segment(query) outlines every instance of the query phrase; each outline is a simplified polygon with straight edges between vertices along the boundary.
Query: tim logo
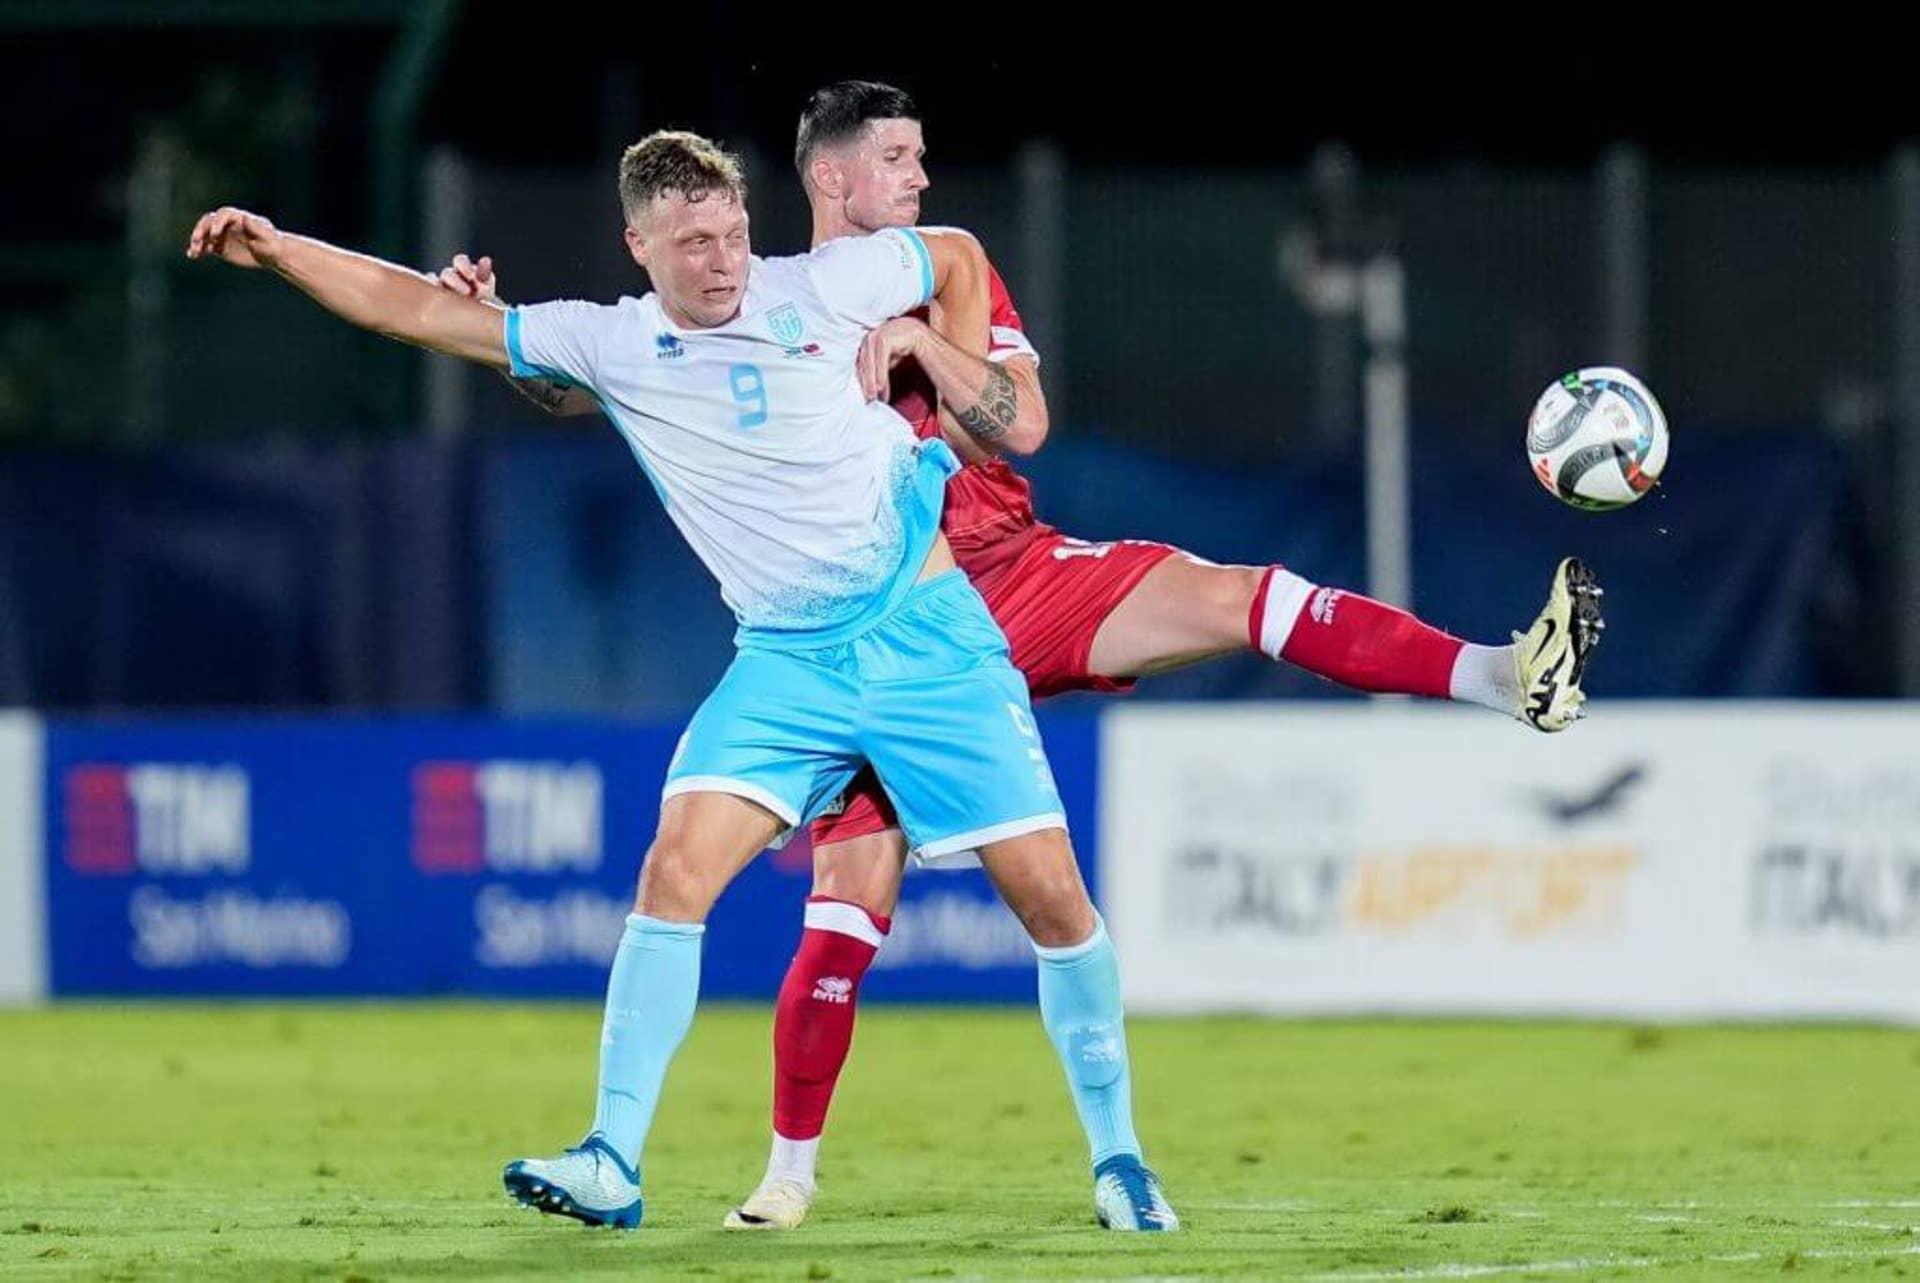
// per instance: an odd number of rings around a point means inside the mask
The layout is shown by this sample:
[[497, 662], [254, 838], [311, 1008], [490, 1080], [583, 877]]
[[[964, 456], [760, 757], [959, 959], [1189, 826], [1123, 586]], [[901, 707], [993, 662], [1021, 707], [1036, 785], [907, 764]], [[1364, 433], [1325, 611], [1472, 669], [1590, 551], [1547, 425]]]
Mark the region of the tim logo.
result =
[[244, 873], [250, 864], [250, 790], [248, 774], [237, 765], [133, 764], [83, 764], [70, 768], [63, 782], [67, 862], [76, 872], [92, 875]]
[[1317, 590], [1311, 599], [1309, 610], [1311, 618], [1317, 623], [1330, 626], [1334, 621], [1336, 605], [1343, 593], [1339, 590], [1324, 587]]
[[834, 1004], [844, 1005], [851, 1001], [852, 983], [850, 979], [830, 976], [820, 978], [817, 982], [812, 994], [814, 1000]]
[[599, 868], [602, 857], [603, 780], [598, 767], [588, 762], [489, 761], [475, 762], [434, 761], [421, 763], [412, 772], [412, 859], [417, 869], [428, 874], [589, 871]]

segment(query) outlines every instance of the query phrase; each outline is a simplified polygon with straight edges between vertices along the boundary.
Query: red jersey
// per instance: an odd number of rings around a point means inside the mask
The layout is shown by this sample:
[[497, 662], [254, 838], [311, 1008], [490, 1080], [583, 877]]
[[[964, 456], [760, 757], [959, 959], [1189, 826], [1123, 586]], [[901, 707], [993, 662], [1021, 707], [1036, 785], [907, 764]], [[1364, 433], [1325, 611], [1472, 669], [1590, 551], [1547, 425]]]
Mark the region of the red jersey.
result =
[[[1034, 516], [1029, 484], [1004, 459], [997, 456], [981, 462], [970, 462], [948, 482], [942, 525], [960, 568], [972, 579], [1011, 563], [1045, 527]], [[891, 378], [892, 404], [924, 440], [941, 436], [937, 410], [937, 394], [931, 381], [917, 365], [909, 361], [896, 368]], [[1000, 275], [990, 266], [990, 360], [1001, 361], [1016, 356], [1039, 357], [1024, 333], [1022, 320]], [[925, 322], [928, 313], [923, 309], [914, 315]]]

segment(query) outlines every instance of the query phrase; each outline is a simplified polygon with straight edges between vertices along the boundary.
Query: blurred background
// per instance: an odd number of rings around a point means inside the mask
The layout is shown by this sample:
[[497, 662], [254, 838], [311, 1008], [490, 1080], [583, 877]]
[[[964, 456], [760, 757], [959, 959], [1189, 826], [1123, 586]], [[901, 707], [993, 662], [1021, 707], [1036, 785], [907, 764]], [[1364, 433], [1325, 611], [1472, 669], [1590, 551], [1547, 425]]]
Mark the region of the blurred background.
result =
[[[130, 875], [87, 922], [131, 942], [104, 971], [44, 940], [57, 991], [351, 989], [355, 934], [316, 918], [314, 949], [263, 969], [206, 888], [327, 904], [308, 861], [352, 845], [436, 875], [483, 871], [518, 889], [522, 940], [584, 940], [557, 989], [592, 992], [599, 948], [651, 823], [652, 779], [683, 719], [728, 661], [731, 619], [603, 423], [546, 420], [491, 375], [356, 333], [273, 280], [184, 261], [192, 218], [218, 203], [247, 205], [287, 227], [431, 269], [457, 251], [494, 255], [509, 300], [643, 292], [622, 247], [613, 173], [622, 146], [657, 126], [700, 129], [746, 156], [759, 253], [803, 250], [809, 222], [790, 158], [796, 114], [812, 87], [848, 75], [892, 81], [918, 97], [929, 143], [928, 221], [974, 229], [1006, 277], [1041, 354], [1054, 434], [1028, 472], [1044, 518], [1081, 538], [1165, 538], [1218, 561], [1285, 562], [1316, 581], [1373, 590], [1466, 637], [1495, 642], [1530, 621], [1555, 556], [1580, 553], [1608, 584], [1611, 627], [1588, 687], [1630, 732], [1578, 764], [1597, 781], [1656, 769], [1634, 752], [1683, 742], [1631, 712], [1637, 698], [1754, 745], [1741, 726], [1779, 726], [1783, 752], [1851, 716], [1905, 717], [1920, 662], [1920, 119], [1873, 51], [1749, 61], [1738, 47], [1541, 39], [1537, 51], [1417, 32], [1159, 33], [1112, 21], [1079, 36], [911, 30], [891, 19], [803, 20], [709, 11], [681, 30], [660, 17], [436, 0], [0, 4], [0, 98], [14, 127], [0, 234], [0, 692], [33, 746], [17, 824], [48, 873], [21, 895], [85, 896], [102, 870]], [[1660, 395], [1674, 434], [1665, 484], [1635, 508], [1594, 517], [1559, 506], [1529, 476], [1521, 438], [1534, 396], [1572, 367], [1625, 365]], [[1080, 815], [1082, 856], [1147, 831], [1102, 802], [1102, 748], [1130, 718], [1069, 699], [1048, 737]], [[1919, 807], [1876, 811], [1863, 894], [1907, 958], [1920, 936]], [[1147, 682], [1134, 702], [1341, 696], [1310, 677], [1241, 657]], [[996, 987], [948, 977], [924, 996], [1004, 996], [1032, 983], [1017, 939], [963, 905], [942, 918], [949, 954], [987, 938]], [[1293, 865], [1243, 834], [1194, 855], [1247, 905], [1282, 903]], [[467, 950], [472, 888], [446, 930], [451, 953], [399, 987], [509, 989]], [[1478, 873], [1497, 900], [1551, 843], [1522, 826]], [[1913, 722], [1890, 721], [1872, 795], [1905, 797]], [[1765, 844], [1731, 851], [1730, 913], [1752, 926], [1747, 877]], [[592, 871], [604, 887], [585, 908], [529, 877]], [[420, 814], [449, 798], [466, 846], [436, 847]], [[1260, 705], [1273, 737], [1315, 722], [1297, 705]], [[1753, 762], [1754, 797], [1777, 792], [1779, 758]], [[781, 956], [722, 990], [765, 992]], [[1468, 774], [1517, 769], [1507, 739]], [[1373, 840], [1315, 828], [1315, 853]], [[1839, 816], [1856, 784], [1820, 778], [1820, 787]], [[1169, 747], [1159, 778], [1205, 774]], [[804, 852], [769, 873], [800, 885]], [[1817, 95], [1808, 68], [1846, 83]], [[1258, 831], [1293, 842], [1291, 817]]]

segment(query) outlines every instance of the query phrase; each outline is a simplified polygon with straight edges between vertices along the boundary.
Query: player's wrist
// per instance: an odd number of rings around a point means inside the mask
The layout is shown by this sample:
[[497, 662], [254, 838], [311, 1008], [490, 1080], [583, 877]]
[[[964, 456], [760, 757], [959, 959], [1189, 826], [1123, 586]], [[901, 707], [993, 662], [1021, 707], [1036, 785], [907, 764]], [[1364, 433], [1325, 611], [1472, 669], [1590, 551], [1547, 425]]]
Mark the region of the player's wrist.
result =
[[917, 359], [924, 357], [930, 348], [935, 337], [935, 333], [927, 323], [915, 317], [902, 317], [900, 322], [907, 337], [906, 354]]
[[277, 227], [257, 236], [250, 241], [249, 247], [260, 266], [288, 276], [298, 264], [302, 251], [316, 245], [311, 239], [280, 231]]

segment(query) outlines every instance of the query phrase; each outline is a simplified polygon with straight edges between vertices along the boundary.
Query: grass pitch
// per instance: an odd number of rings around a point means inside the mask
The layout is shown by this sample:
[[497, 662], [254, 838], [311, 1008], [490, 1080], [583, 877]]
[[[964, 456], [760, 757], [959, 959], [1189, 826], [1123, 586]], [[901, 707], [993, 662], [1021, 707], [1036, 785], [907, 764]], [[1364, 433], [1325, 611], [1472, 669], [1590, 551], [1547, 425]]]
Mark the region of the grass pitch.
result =
[[756, 1180], [765, 1157], [769, 1012], [751, 1007], [704, 1009], [673, 1070], [646, 1160], [647, 1226], [634, 1235], [592, 1230], [510, 1207], [497, 1182], [503, 1160], [572, 1143], [589, 1117], [599, 1012], [584, 1006], [372, 1005], [82, 1006], [0, 1014], [0, 1274], [10, 1278], [566, 1279], [592, 1277], [824, 1279], [1209, 1276], [1353, 1278], [1920, 1276], [1920, 1033], [1866, 1028], [1634, 1028], [1569, 1024], [1136, 1020], [1131, 1026], [1140, 1130], [1187, 1228], [1176, 1236], [1105, 1235], [1093, 1228], [1086, 1160], [1058, 1069], [1032, 1011], [867, 1009], [829, 1131], [814, 1219], [792, 1235], [722, 1233], [720, 1217]]

